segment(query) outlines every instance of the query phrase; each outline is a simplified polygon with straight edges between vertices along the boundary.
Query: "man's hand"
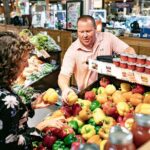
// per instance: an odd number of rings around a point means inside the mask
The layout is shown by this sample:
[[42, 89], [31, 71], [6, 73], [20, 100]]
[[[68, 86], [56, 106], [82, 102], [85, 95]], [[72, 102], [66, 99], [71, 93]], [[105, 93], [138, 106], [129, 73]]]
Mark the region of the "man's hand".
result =
[[67, 103], [67, 99], [68, 95], [70, 92], [74, 92], [71, 88], [67, 87], [69, 88], [65, 88], [62, 92], [62, 101], [66, 103]]
[[64, 126], [65, 121], [65, 117], [64, 116], [60, 116], [62, 117], [58, 117], [50, 120], [44, 120], [44, 122], [47, 126], [48, 127], [53, 127], [62, 128], [60, 127]]
[[136, 54], [135, 50], [131, 47], [129, 47], [123, 51], [126, 53], [131, 54]]

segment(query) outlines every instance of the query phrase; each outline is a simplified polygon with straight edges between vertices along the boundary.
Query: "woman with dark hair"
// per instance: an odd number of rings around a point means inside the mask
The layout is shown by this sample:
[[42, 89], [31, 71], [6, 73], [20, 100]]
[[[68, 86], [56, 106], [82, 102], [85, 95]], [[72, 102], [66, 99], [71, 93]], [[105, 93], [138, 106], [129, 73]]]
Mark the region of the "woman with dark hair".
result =
[[41, 136], [39, 130], [48, 126], [54, 126], [61, 127], [63, 124], [60, 119], [54, 119], [50, 121], [47, 121], [43, 122], [37, 126], [37, 130], [36, 128], [29, 128], [27, 124], [28, 117], [30, 116], [33, 109], [34, 108], [41, 103], [43, 106], [44, 104], [42, 100], [42, 99], [32, 103], [28, 105], [29, 106], [23, 104], [19, 96], [15, 94], [11, 88], [12, 83], [13, 83], [23, 70], [26, 65], [27, 65], [27, 61], [29, 54], [33, 47], [27, 40], [25, 41], [15, 34], [10, 32], [0, 32], [0, 149], [5, 150], [13, 149], [16, 150], [31, 150], [32, 148], [32, 139], [36, 137], [40, 137]]

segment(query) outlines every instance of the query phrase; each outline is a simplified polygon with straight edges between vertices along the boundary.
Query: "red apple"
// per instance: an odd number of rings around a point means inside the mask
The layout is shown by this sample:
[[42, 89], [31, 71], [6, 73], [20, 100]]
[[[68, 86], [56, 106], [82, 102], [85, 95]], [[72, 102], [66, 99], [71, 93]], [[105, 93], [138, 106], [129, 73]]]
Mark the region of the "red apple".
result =
[[101, 78], [99, 83], [101, 84], [99, 85], [105, 88], [110, 82], [110, 80], [108, 78], [104, 77]]
[[83, 108], [79, 105], [81, 104], [75, 103], [77, 104], [73, 104], [72, 109], [73, 116], [77, 116], [82, 109]]
[[43, 138], [43, 145], [49, 148], [51, 148], [53, 144], [54, 144], [57, 139], [57, 137], [52, 135], [45, 135]]
[[85, 94], [84, 98], [87, 100], [94, 101], [96, 99], [96, 95], [94, 91], [88, 91], [86, 92], [85, 93]]

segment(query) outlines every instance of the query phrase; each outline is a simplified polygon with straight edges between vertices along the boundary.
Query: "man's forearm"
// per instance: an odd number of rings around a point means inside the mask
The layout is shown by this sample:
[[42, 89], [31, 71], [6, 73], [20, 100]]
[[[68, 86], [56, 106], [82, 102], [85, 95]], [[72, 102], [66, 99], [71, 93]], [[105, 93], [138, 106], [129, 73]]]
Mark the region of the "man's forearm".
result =
[[70, 78], [62, 74], [59, 74], [58, 79], [58, 84], [62, 91], [70, 86], [70, 83], [69, 85], [70, 81]]

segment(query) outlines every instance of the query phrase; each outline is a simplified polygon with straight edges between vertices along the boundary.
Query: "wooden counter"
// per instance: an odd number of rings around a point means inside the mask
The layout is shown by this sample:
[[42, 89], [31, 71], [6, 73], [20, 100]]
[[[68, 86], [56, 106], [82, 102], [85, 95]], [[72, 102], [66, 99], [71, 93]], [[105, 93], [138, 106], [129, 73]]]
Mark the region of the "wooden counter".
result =
[[135, 49], [137, 54], [148, 55], [150, 56], [150, 39], [141, 38], [127, 37], [119, 37], [119, 38], [128, 44]]

